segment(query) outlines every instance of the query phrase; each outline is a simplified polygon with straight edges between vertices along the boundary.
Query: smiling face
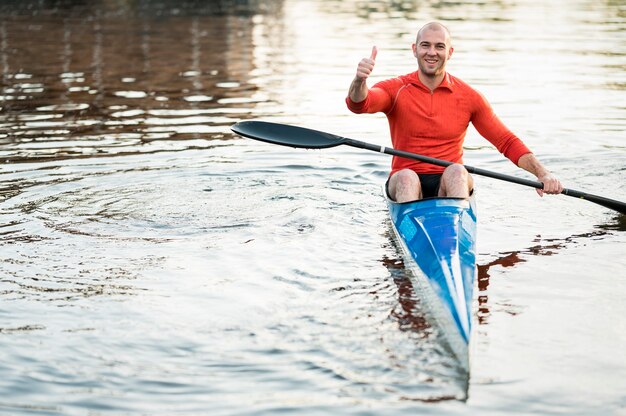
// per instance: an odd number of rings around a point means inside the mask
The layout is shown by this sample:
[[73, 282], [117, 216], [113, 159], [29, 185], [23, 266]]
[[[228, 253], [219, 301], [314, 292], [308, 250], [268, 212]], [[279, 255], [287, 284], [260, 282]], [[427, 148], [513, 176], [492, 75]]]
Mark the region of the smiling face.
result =
[[418, 33], [416, 43], [412, 45], [414, 55], [417, 59], [419, 69], [422, 75], [432, 78], [436, 78], [445, 74], [445, 67], [448, 60], [452, 55], [454, 49], [451, 46], [450, 36], [445, 27], [436, 23], [432, 23], [423, 27]]

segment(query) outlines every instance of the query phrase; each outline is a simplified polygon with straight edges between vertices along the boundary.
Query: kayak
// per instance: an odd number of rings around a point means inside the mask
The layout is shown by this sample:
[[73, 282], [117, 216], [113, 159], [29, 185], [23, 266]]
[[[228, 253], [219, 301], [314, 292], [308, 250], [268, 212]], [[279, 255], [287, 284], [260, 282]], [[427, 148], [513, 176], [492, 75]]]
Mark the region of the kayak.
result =
[[476, 273], [476, 210], [474, 198], [429, 198], [410, 202], [398, 203], [390, 199], [383, 190], [385, 195], [396, 240], [403, 252], [405, 268], [410, 271], [418, 296], [426, 305], [432, 319], [439, 326], [453, 351], [463, 362], [468, 361], [468, 344], [470, 339], [472, 315], [471, 310], [473, 290]]

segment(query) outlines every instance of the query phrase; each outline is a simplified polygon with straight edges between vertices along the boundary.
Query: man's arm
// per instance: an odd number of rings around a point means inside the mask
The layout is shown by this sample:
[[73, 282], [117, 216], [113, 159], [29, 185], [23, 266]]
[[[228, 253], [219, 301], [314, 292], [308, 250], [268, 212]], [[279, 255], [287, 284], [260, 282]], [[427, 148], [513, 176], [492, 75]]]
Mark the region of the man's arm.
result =
[[563, 187], [558, 179], [548, 171], [521, 140], [505, 126], [502, 122], [496, 115], [490, 105], [482, 94], [476, 92], [474, 102], [476, 109], [471, 119], [478, 132], [489, 141], [496, 146], [496, 148], [508, 158], [520, 167], [536, 176], [538, 180], [544, 184], [544, 189], [537, 189], [537, 193], [542, 197], [544, 193], [553, 194], [558, 194], [562, 192]]
[[544, 184], [544, 189], [537, 189], [537, 193], [541, 196], [543, 196], [544, 192], [550, 194], [561, 194], [563, 187], [558, 179], [548, 171], [532, 153], [526, 153], [519, 158], [518, 162], [518, 166], [531, 173], [536, 176], [538, 180]]

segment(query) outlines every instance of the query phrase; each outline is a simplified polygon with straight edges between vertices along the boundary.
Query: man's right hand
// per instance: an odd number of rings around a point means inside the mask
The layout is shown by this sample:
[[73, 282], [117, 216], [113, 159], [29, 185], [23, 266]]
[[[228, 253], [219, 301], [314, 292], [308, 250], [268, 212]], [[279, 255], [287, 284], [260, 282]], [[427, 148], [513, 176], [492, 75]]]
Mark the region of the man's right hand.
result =
[[371, 54], [369, 58], [363, 58], [359, 63], [357, 69], [356, 76], [350, 85], [349, 94], [349, 98], [356, 103], [364, 101], [368, 94], [368, 89], [366, 81], [370, 75], [374, 67], [377, 50], [376, 46], [373, 46]]
[[360, 81], [365, 81], [371, 74], [375, 65], [375, 61], [377, 53], [377, 47], [373, 46], [371, 54], [369, 58], [363, 58], [359, 63], [357, 69], [356, 75], [356, 79]]

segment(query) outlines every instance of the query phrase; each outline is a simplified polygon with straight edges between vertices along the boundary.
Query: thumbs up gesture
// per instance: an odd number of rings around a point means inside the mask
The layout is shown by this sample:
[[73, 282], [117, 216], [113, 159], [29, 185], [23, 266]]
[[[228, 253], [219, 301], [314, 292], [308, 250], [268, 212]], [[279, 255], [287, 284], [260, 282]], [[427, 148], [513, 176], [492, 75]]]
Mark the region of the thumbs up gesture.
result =
[[368, 58], [363, 58], [359, 63], [357, 67], [356, 78], [361, 81], [365, 81], [370, 75], [375, 65], [375, 61], [377, 53], [377, 47], [373, 46], [370, 57]]

